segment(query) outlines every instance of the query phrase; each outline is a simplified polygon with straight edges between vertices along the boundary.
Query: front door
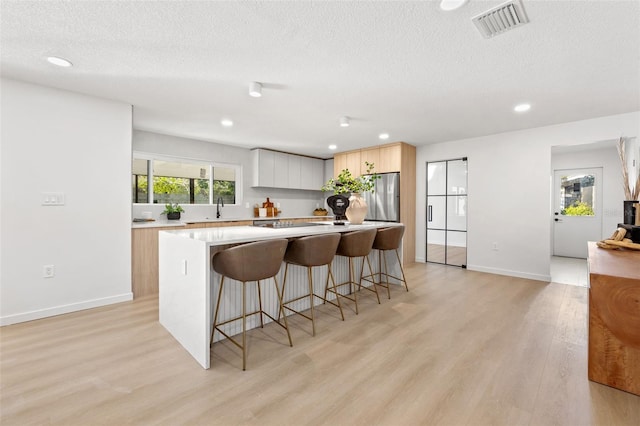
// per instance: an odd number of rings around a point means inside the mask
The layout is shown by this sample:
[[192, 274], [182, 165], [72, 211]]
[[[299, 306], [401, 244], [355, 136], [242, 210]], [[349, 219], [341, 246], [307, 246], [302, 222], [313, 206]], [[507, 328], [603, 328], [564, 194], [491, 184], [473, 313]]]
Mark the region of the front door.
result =
[[554, 171], [554, 181], [553, 244], [553, 255], [558, 256], [580, 258], [587, 258], [587, 241], [598, 241], [602, 239], [602, 168], [591, 168], [589, 169], [567, 169]]

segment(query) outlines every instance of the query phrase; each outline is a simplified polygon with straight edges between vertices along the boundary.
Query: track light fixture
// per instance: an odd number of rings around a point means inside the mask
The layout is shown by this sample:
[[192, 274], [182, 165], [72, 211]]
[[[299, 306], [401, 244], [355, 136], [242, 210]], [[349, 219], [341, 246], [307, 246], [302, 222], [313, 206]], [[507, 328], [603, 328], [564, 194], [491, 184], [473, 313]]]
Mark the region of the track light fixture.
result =
[[349, 127], [350, 125], [350, 121], [348, 117], [346, 116], [344, 116], [340, 118], [340, 127]]
[[253, 97], [261, 97], [262, 95], [262, 84], [261, 84], [257, 82], [251, 82], [250, 85], [249, 91], [249, 95]]

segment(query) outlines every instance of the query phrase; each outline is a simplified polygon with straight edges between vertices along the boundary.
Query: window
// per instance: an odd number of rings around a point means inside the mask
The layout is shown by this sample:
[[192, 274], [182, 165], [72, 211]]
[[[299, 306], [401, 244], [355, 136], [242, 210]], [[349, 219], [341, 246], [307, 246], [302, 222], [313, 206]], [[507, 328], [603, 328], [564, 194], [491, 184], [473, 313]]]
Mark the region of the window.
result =
[[[221, 198], [225, 204], [232, 205], [241, 203], [240, 196], [238, 189], [242, 186], [237, 184], [241, 175], [239, 165], [223, 165], [182, 159], [161, 157], [156, 155], [138, 154], [134, 153], [132, 180], [132, 197], [133, 203], [150, 203], [165, 204], [169, 203], [188, 204], [212, 204]], [[153, 181], [153, 191], [148, 190], [149, 181]]]
[[560, 206], [562, 215], [571, 216], [594, 216], [595, 196], [595, 176], [588, 174], [579, 174], [572, 176], [562, 176], [560, 186]]

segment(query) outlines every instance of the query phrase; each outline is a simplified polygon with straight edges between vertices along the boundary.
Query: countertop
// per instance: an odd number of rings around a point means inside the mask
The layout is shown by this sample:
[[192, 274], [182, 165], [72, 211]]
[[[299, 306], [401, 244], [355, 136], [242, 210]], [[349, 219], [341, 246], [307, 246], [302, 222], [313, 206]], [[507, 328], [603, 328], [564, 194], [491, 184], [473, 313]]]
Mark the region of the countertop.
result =
[[[204, 223], [225, 222], [253, 221], [256, 220], [284, 220], [301, 219], [318, 220], [318, 216], [308, 215], [310, 216], [289, 216], [267, 217], [236, 217], [213, 219], [206, 218], [202, 219], [172, 220], [168, 220], [164, 219], [147, 222], [132, 222], [132, 229], [163, 227], [173, 227], [178, 228], [186, 226], [188, 224]], [[328, 217], [332, 218], [334, 216], [323, 216], [324, 218]]]
[[169, 230], [161, 231], [185, 238], [204, 242], [211, 246], [251, 242], [272, 239], [297, 237], [339, 232], [346, 232], [372, 228], [384, 228], [394, 226], [401, 226], [401, 223], [378, 222], [365, 222], [359, 225], [353, 225], [349, 224], [341, 225], [335, 225], [331, 222], [314, 222], [322, 225], [318, 226], [283, 228], [268, 228], [249, 226], [237, 226], [210, 228], [202, 228], [182, 230]]

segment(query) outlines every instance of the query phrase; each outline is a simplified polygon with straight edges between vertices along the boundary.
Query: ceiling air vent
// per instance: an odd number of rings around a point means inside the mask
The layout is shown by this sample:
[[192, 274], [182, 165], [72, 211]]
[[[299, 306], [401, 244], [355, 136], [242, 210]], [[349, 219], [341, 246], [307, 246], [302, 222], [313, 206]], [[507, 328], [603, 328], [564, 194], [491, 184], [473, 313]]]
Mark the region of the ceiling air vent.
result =
[[483, 13], [472, 18], [473, 22], [481, 33], [484, 38], [490, 38], [523, 25], [529, 22], [527, 17], [521, 0], [513, 0], [502, 4]]

